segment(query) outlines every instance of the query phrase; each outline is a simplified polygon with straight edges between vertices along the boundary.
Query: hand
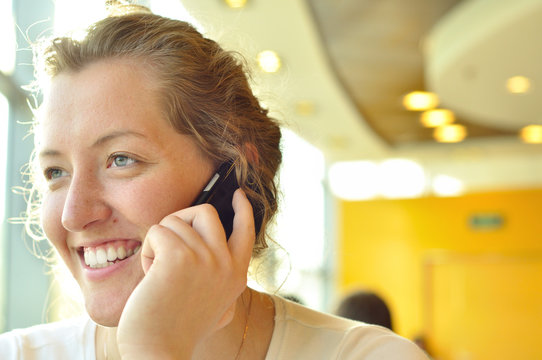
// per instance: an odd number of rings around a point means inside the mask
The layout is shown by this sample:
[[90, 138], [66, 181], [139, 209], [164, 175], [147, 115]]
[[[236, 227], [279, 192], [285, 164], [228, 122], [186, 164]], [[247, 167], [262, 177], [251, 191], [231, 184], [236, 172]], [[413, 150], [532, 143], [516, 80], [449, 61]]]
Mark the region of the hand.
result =
[[150, 228], [142, 246], [141, 255], [143, 269], [146, 275], [132, 293], [127, 302], [120, 319], [117, 333], [118, 347], [122, 358], [161, 358], [190, 359], [193, 351], [197, 344], [215, 331], [227, 325], [234, 317], [236, 300], [246, 287], [248, 269], [255, 237], [252, 208], [244, 192], [238, 189], [234, 195], [232, 204], [235, 212], [233, 230], [228, 242], [225, 238], [225, 234], [216, 211], [211, 205], [205, 204], [181, 210], [166, 217], [159, 224]]

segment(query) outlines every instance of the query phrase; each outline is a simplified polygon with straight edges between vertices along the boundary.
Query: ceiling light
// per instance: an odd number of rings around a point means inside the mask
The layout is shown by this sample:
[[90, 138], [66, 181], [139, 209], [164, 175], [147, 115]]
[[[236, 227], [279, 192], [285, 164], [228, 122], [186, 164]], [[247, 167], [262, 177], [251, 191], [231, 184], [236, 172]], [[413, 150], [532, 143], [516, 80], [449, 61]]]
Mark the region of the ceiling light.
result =
[[464, 191], [464, 186], [463, 182], [459, 179], [451, 176], [440, 174], [442, 175], [436, 175], [433, 179], [432, 183], [432, 187], [434, 192], [437, 196], [456, 196], [461, 195]]
[[467, 133], [465, 126], [457, 124], [450, 125], [446, 125], [437, 127], [434, 131], [434, 137], [438, 142], [451, 143], [461, 142], [466, 137]]
[[531, 82], [530, 79], [524, 76], [513, 76], [515, 77], [511, 77], [507, 80], [506, 85], [508, 91], [513, 94], [522, 94], [526, 93], [530, 90], [531, 86]]
[[378, 171], [379, 169], [376, 163], [369, 161], [347, 161], [334, 163], [329, 169], [328, 178], [330, 187], [333, 194], [341, 199], [353, 201], [366, 200], [377, 197], [379, 190], [379, 185], [380, 181]]
[[436, 109], [432, 110], [429, 110], [422, 113], [420, 120], [424, 127], [436, 127], [450, 124], [454, 122], [455, 118], [454, 114], [451, 110], [445, 109]]
[[403, 106], [408, 110], [423, 111], [435, 108], [438, 104], [438, 96], [432, 92], [420, 91], [414, 91], [409, 93], [403, 97]]
[[276, 52], [269, 50], [260, 52], [257, 56], [257, 60], [260, 67], [264, 72], [273, 73], [278, 71], [281, 65], [281, 61], [279, 57]]
[[379, 164], [372, 161], [353, 161], [339, 162], [335, 163], [329, 168], [328, 177], [330, 187], [333, 194], [341, 199], [353, 201], [366, 200], [372, 199], [382, 196], [386, 198], [410, 198], [422, 196], [426, 185], [426, 176], [423, 167], [415, 161], [404, 159], [388, 159]]
[[241, 8], [245, 6], [247, 1], [248, 0], [225, 0], [225, 3], [231, 8]]
[[424, 169], [420, 164], [414, 161], [406, 159], [390, 159], [381, 163], [379, 169], [379, 185], [381, 194], [387, 198], [414, 198], [423, 195], [426, 184], [426, 178]]
[[521, 129], [520, 133], [520, 137], [523, 142], [532, 144], [535, 143], [542, 143], [542, 125], [528, 125]]
[[303, 100], [296, 102], [295, 107], [295, 109], [296, 113], [302, 116], [309, 116], [314, 114], [315, 107], [314, 102], [307, 100]]

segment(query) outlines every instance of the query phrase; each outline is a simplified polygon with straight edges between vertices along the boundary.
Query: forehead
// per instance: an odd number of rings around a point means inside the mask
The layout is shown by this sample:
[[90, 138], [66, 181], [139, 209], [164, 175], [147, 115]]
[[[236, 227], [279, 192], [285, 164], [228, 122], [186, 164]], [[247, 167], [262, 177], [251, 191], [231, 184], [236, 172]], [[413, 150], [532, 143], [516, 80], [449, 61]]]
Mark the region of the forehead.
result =
[[76, 72], [64, 72], [52, 79], [50, 86], [44, 96], [44, 101], [39, 114], [39, 137], [45, 141], [62, 135], [78, 136], [83, 135], [92, 136], [99, 132], [128, 127], [137, 127], [141, 130], [151, 131], [160, 125], [169, 126], [168, 121], [158, 119], [163, 117], [162, 107], [155, 84], [148, 72], [141, 65], [129, 60], [116, 59], [93, 63]]

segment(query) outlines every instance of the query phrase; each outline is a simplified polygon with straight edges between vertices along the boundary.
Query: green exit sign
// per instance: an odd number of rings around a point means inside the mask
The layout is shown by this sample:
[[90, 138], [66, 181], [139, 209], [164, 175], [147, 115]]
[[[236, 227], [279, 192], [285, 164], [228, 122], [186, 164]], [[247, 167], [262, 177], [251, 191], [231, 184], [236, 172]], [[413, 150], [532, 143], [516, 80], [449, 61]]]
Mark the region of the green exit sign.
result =
[[478, 213], [470, 216], [469, 219], [469, 225], [472, 229], [477, 230], [496, 230], [502, 228], [504, 224], [504, 219], [501, 214], [493, 213]]

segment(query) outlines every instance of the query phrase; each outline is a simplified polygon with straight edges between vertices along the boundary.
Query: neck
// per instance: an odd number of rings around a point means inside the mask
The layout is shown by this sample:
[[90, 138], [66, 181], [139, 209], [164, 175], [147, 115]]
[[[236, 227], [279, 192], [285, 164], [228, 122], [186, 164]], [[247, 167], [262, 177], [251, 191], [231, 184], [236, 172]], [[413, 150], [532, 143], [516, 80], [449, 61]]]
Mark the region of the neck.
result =
[[[193, 358], [202, 360], [222, 358], [235, 360], [244, 358], [243, 355], [247, 342], [247, 338], [250, 339], [253, 328], [251, 319], [251, 315], [254, 305], [252, 292], [248, 287], [238, 299], [236, 306], [236, 312], [232, 321], [225, 327], [217, 331], [208, 338], [203, 341], [195, 350]], [[224, 354], [232, 354], [227, 356]]]

